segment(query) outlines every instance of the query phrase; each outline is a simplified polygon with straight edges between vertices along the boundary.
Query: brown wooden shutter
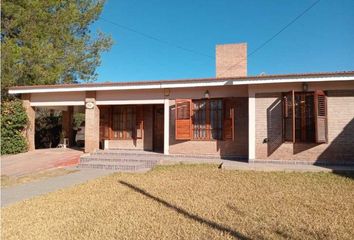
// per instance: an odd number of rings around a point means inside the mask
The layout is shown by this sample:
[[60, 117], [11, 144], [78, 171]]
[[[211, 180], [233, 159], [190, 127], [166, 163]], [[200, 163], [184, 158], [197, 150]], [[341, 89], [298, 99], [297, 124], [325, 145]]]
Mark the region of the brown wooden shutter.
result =
[[326, 96], [323, 91], [316, 91], [314, 96], [315, 112], [315, 122], [316, 142], [319, 143], [326, 143], [327, 141], [327, 105]]
[[138, 139], [142, 139], [143, 137], [143, 130], [144, 126], [143, 122], [143, 105], [139, 105], [137, 106], [136, 107], [136, 130], [135, 137]]
[[106, 139], [110, 139], [110, 134], [111, 116], [111, 108], [108, 106], [101, 106], [100, 109], [100, 139], [102, 140]]
[[224, 114], [223, 135], [224, 140], [230, 140], [234, 141], [234, 130], [235, 118], [235, 114], [234, 105], [232, 99], [228, 99], [228, 98], [224, 100]]
[[192, 133], [191, 128], [192, 125], [191, 118], [192, 113], [191, 108], [192, 103], [190, 99], [176, 99], [175, 104], [175, 139], [178, 140], [190, 140], [191, 138]]
[[292, 91], [288, 92], [283, 95], [283, 132], [284, 140], [286, 141], [290, 141], [294, 143], [295, 143], [295, 94], [293, 89]]

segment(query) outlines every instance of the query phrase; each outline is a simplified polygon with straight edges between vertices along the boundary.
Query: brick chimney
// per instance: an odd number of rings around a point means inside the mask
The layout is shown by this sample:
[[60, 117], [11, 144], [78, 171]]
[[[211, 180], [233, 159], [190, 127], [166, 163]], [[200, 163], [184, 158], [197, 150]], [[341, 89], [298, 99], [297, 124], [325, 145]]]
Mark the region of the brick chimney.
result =
[[223, 77], [228, 77], [247, 76], [247, 43], [239, 43], [237, 44], [228, 44], [216, 45], [216, 78]]

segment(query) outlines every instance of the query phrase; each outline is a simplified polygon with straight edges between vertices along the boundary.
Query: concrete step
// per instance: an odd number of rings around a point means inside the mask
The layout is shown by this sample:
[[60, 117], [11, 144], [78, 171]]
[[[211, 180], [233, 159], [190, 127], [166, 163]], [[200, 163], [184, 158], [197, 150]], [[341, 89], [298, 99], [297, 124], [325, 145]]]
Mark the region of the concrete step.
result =
[[130, 161], [128, 160], [137, 161], [159, 161], [157, 160], [162, 159], [161, 157], [146, 155], [130, 155], [112, 154], [101, 154], [97, 155], [93, 154], [91, 155], [81, 156], [81, 159], [85, 159], [102, 160], [106, 160], [111, 161], [109, 160], [116, 161], [114, 160]]
[[248, 158], [244, 156], [224, 156], [222, 157], [214, 155], [203, 155], [197, 154], [199, 155], [187, 154], [175, 154], [165, 155], [161, 153], [158, 153], [141, 150], [135, 150], [113, 149], [109, 149], [107, 150], [100, 150], [90, 155], [93, 156], [103, 155], [107, 156], [111, 155], [118, 156], [137, 156], [143, 158], [152, 158], [152, 157], [158, 160], [173, 160], [194, 159], [202, 159], [215, 160], [217, 161], [222, 159], [233, 160], [245, 160]]
[[161, 157], [165, 155], [158, 153], [148, 151], [138, 150], [131, 150], [113, 149], [110, 149], [106, 150], [99, 150], [91, 154], [92, 155], [112, 155], [137, 156], [150, 156]]
[[87, 162], [79, 163], [78, 168], [102, 169], [117, 171], [126, 171], [131, 172], [142, 171], [151, 169], [151, 167], [146, 167], [145, 163], [135, 162], [134, 163], [130, 162], [121, 162], [117, 163], [98, 161], [91, 161]]
[[142, 164], [146, 167], [152, 168], [154, 166], [159, 162], [158, 160], [154, 160], [141, 158], [128, 158], [124, 156], [109, 156], [103, 155], [101, 156], [89, 156], [81, 157], [80, 160], [80, 164], [86, 164], [94, 162], [108, 163], [113, 164], [119, 165], [120, 164], [133, 164], [131, 165], [138, 164]]

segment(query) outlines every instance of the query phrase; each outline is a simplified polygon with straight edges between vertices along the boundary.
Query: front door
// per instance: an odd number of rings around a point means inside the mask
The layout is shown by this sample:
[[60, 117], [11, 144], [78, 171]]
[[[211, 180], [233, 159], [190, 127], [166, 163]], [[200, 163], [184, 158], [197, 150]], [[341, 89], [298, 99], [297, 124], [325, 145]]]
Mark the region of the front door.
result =
[[164, 144], [164, 106], [162, 105], [155, 105], [154, 108], [154, 126], [153, 133], [154, 131], [153, 138], [153, 147], [155, 152], [163, 152]]

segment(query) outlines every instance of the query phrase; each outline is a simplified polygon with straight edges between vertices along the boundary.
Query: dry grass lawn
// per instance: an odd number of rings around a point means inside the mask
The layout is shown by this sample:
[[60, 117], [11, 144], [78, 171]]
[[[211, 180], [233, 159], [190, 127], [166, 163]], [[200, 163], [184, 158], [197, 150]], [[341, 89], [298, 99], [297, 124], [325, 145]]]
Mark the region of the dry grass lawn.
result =
[[68, 174], [79, 171], [77, 170], [72, 170], [61, 168], [57, 168], [55, 169], [49, 170], [45, 170], [22, 176], [18, 177], [9, 176], [5, 175], [1, 175], [1, 187], [8, 187], [30, 182], [33, 182], [43, 180], [48, 178], [60, 176]]
[[178, 165], [157, 168], [150, 172], [143, 174], [119, 173], [91, 181], [87, 183], [22, 202], [2, 209], [2, 239], [143, 239], [283, 239], [354, 239], [354, 183], [353, 179], [328, 173], [287, 173], [219, 170], [215, 165]]

